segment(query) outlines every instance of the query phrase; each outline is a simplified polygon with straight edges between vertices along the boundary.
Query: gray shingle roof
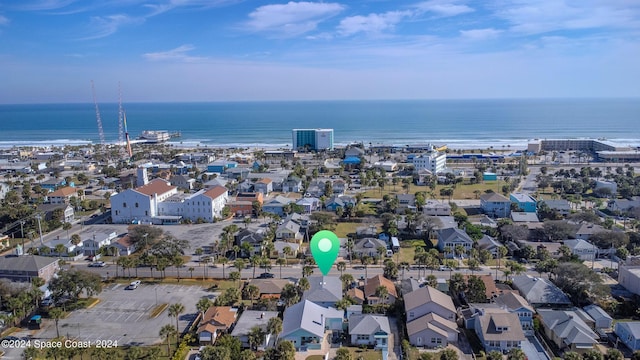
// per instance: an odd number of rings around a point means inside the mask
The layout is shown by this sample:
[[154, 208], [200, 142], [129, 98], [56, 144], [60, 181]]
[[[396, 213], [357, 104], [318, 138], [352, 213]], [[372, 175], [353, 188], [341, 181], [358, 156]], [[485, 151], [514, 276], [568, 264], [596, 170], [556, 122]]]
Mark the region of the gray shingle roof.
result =
[[589, 343], [593, 344], [597, 343], [598, 335], [593, 332], [589, 327], [578, 315], [571, 311], [566, 311], [543, 309], [539, 309], [538, 313], [542, 318], [545, 325], [555, 333], [557, 337], [561, 338], [565, 344], [569, 346], [572, 344], [584, 344]]
[[304, 299], [317, 303], [322, 302], [336, 302], [342, 300], [342, 281], [336, 276], [312, 276], [307, 278], [311, 287], [302, 295]]
[[325, 328], [323, 323], [330, 318], [343, 318], [343, 312], [333, 308], [325, 308], [308, 300], [304, 300], [289, 307], [284, 311], [283, 318], [283, 330], [280, 337], [284, 337], [296, 331], [301, 329], [319, 337], [323, 337]]
[[527, 275], [513, 276], [513, 284], [530, 304], [547, 304], [570, 305], [571, 302], [566, 294], [549, 281], [543, 278], [537, 278]]
[[51, 264], [59, 261], [59, 259], [50, 257], [39, 256], [33, 255], [27, 255], [23, 256], [18, 256], [0, 257], [0, 272], [9, 270], [13, 272], [21, 271], [32, 272], [37, 272], [41, 269]]
[[357, 334], [366, 335], [374, 334], [377, 332], [381, 331], [387, 334], [391, 334], [390, 328], [389, 321], [387, 317], [378, 315], [362, 314], [353, 314], [349, 319], [349, 334], [352, 335], [359, 335]]

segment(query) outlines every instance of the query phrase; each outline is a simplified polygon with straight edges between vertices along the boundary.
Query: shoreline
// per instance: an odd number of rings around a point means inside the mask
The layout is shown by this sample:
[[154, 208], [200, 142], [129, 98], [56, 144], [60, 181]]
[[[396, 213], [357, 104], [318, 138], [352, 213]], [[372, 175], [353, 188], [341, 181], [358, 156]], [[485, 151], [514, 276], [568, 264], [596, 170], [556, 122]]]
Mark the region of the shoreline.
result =
[[[444, 146], [452, 150], [482, 150], [493, 151], [526, 150], [529, 143], [543, 139], [436, 139], [420, 141], [374, 141], [360, 140], [348, 142], [334, 142], [334, 148], [344, 148], [353, 144], [363, 144], [365, 148], [374, 147], [389, 147], [402, 148], [408, 146], [425, 146], [431, 144], [437, 147]], [[291, 143], [263, 143], [249, 142], [211, 143], [203, 139], [185, 139], [181, 141], [177, 140], [152, 145], [162, 145], [182, 149], [247, 149], [272, 151], [277, 150], [290, 150]], [[67, 146], [90, 146], [97, 145], [96, 141], [77, 139], [56, 139], [54, 140], [30, 140], [0, 141], [0, 150], [7, 150], [25, 148], [31, 148], [48, 149]], [[640, 147], [640, 139], [604, 139], [608, 142], [620, 146]], [[118, 141], [106, 143], [110, 146], [118, 146]], [[145, 145], [133, 139], [132, 145]], [[598, 140], [597, 138], [574, 138], [578, 139], [587, 139]], [[555, 139], [566, 139], [559, 137]]]

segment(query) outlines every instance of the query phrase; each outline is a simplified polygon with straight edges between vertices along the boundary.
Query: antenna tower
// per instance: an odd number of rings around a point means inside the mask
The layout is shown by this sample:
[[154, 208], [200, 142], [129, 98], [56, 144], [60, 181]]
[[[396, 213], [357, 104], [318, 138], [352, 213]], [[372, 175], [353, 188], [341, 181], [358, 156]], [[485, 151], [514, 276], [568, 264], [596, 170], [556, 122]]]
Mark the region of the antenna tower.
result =
[[96, 117], [99, 134], [101, 145], [104, 146], [105, 144], [105, 137], [103, 129], [101, 117], [97, 101], [95, 89], [93, 80], [91, 80], [91, 85], [93, 98], [95, 106], [96, 113]]
[[122, 96], [122, 95], [120, 82], [118, 82], [118, 97], [119, 101], [118, 114], [119, 134], [118, 141], [120, 145], [124, 145], [125, 138], [125, 134], [123, 120]]

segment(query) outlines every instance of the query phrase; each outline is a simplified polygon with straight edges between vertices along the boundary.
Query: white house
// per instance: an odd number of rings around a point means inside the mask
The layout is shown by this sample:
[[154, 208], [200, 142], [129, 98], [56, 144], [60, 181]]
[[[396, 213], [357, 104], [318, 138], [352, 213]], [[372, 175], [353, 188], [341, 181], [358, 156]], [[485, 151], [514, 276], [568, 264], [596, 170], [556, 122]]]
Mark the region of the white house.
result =
[[91, 256], [95, 255], [99, 252], [102, 247], [110, 245], [113, 239], [115, 239], [117, 236], [116, 232], [100, 233], [96, 233], [94, 232], [90, 238], [83, 240], [82, 244], [83, 250], [85, 256]]

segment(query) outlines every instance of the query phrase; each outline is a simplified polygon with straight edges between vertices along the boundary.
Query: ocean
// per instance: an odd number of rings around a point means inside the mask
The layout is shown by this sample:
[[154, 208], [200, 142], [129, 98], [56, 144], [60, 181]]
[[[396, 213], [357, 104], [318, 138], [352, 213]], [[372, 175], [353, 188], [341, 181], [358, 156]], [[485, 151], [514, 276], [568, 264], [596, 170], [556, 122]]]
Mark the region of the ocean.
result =
[[[134, 140], [144, 130], [166, 130], [181, 133], [181, 137], [171, 140], [177, 146], [221, 146], [282, 147], [291, 146], [291, 130], [295, 128], [334, 128], [334, 144], [343, 145], [355, 142], [404, 146], [429, 143], [457, 148], [525, 148], [529, 140], [550, 138], [603, 138], [621, 145], [640, 146], [640, 99], [538, 99], [534, 100], [441, 100], [242, 102], [180, 103], [124, 103], [130, 137]], [[42, 104], [38, 105], [0, 105], [0, 147], [100, 143], [94, 104]], [[106, 141], [113, 144], [118, 141], [118, 104], [99, 104]]]

